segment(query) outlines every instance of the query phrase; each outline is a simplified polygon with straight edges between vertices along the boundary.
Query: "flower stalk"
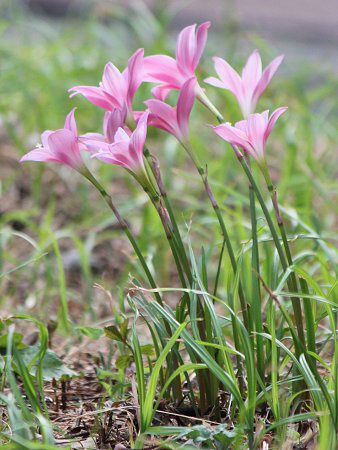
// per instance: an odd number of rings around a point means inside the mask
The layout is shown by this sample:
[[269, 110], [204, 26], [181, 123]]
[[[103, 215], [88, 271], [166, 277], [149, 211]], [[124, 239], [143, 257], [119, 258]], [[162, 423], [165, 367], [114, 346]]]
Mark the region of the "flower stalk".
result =
[[[157, 290], [157, 286], [144, 257], [129, 227], [127, 223], [120, 214], [117, 208], [114, 204], [111, 197], [88, 169], [82, 173], [99, 192], [108, 206], [113, 212], [120, 225], [130, 242], [139, 260], [146, 275], [150, 285], [154, 291], [155, 298], [158, 303], [163, 306], [162, 298]], [[183, 397], [180, 379], [176, 378], [173, 383], [174, 394], [177, 401], [181, 401]], [[179, 367], [177, 356], [173, 353], [172, 357], [174, 370]], [[167, 321], [164, 321], [167, 333], [171, 336], [171, 328]]]
[[[169, 234], [167, 236], [178, 270], [182, 286], [186, 288], [187, 286], [182, 273], [182, 265], [188, 278], [189, 287], [193, 287], [193, 278], [190, 267], [175, 216], [165, 189], [162, 178], [159, 165], [157, 158], [150, 154], [149, 149], [145, 149], [144, 154], [151, 168], [160, 192], [161, 198], [158, 202], [153, 203], [161, 218], [163, 225]], [[203, 415], [206, 412], [210, 404], [217, 404], [218, 390], [215, 390], [216, 394], [211, 400], [212, 395], [210, 387], [211, 383], [215, 383], [214, 377], [210, 374], [199, 371], [197, 377], [200, 392], [199, 403], [200, 410]], [[201, 302], [198, 300], [197, 314], [199, 319], [197, 324], [201, 339], [207, 341], [207, 333], [204, 318], [204, 311]], [[189, 310], [190, 304], [189, 294], [185, 293], [181, 302], [187, 305]], [[165, 202], [165, 208], [162, 204], [161, 200]], [[164, 210], [167, 214], [162, 214]], [[183, 316], [179, 318], [183, 320]], [[202, 362], [199, 358], [198, 362]]]
[[163, 199], [164, 204], [162, 207], [166, 213], [167, 219], [172, 235], [175, 240], [176, 247], [183, 267], [187, 276], [190, 286], [192, 282], [192, 277], [190, 265], [188, 260], [183, 242], [176, 219], [175, 215], [172, 208], [171, 204], [164, 186], [160, 170], [159, 162], [157, 158], [150, 154], [149, 150], [145, 148], [144, 154], [152, 171], [154, 177], [156, 181], [160, 194], [162, 201]]
[[[270, 230], [271, 234], [283, 268], [284, 272], [293, 264], [291, 255], [283, 223], [283, 221], [280, 226], [281, 217], [279, 213], [279, 209], [275, 212], [281, 235], [284, 246], [284, 251], [282, 246], [274, 224], [259, 188], [245, 159], [236, 146], [233, 146], [236, 156], [251, 184], [254, 190], [263, 212]], [[294, 312], [294, 319], [297, 329], [298, 336], [302, 345], [302, 349], [301, 349], [296, 346], [296, 353], [300, 354], [300, 350], [304, 351], [306, 347], [304, 332], [303, 328], [302, 313], [300, 299], [297, 297], [292, 297], [291, 300]], [[296, 279], [294, 272], [292, 270], [287, 282], [290, 290], [295, 293], [298, 291]], [[272, 196], [276, 204], [276, 199], [275, 195]]]
[[[251, 224], [252, 246], [251, 258], [252, 272], [252, 310], [251, 319], [252, 327], [256, 332], [257, 362], [257, 369], [261, 379], [264, 383], [265, 375], [265, 367], [264, 342], [262, 336], [263, 331], [262, 314], [261, 296], [259, 278], [260, 271], [259, 260], [259, 252], [257, 230], [257, 224], [255, 194], [252, 184], [249, 181], [249, 192], [250, 210]], [[250, 168], [250, 162], [248, 157], [246, 160], [249, 168]]]
[[[128, 224], [120, 214], [117, 208], [114, 204], [111, 197], [104, 188], [93, 175], [88, 169], [82, 172], [83, 175], [99, 192], [108, 206], [114, 214], [121, 228], [124, 232], [129, 240], [140, 262], [150, 284], [153, 289], [157, 289], [157, 286], [153, 277], [149, 269], [145, 259], [130, 229]], [[163, 305], [162, 299], [158, 292], [155, 292], [156, 299], [160, 305]]]
[[[207, 195], [217, 218], [228, 253], [230, 261], [234, 274], [236, 274], [237, 270], [237, 264], [235, 255], [230, 238], [229, 234], [226, 227], [220, 208], [216, 199], [213, 193], [210, 185], [208, 179], [208, 174], [207, 167], [205, 170], [199, 162], [197, 157], [194, 153], [190, 145], [185, 147], [185, 149], [190, 157], [193, 153], [194, 157], [191, 158], [201, 178]], [[243, 319], [246, 329], [250, 329], [247, 304], [245, 300], [244, 293], [241, 282], [239, 282], [238, 293], [240, 301], [243, 317]]]

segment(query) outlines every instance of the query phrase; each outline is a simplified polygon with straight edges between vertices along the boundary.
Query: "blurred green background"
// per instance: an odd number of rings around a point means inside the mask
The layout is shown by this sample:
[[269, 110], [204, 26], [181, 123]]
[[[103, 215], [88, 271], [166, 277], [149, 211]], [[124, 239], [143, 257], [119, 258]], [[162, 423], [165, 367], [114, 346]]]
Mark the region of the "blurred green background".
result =
[[[334, 59], [336, 31], [334, 14], [327, 14], [326, 24], [322, 23], [319, 11], [297, 5], [291, 20], [288, 8], [262, 6], [253, 8], [245, 1], [174, 2], [54, 1], [2, 1], [0, 8], [0, 305], [3, 315], [23, 311], [42, 317], [56, 318], [58, 314], [69, 314], [74, 322], [86, 322], [90, 317], [103, 318], [111, 313], [111, 303], [117, 307], [130, 273], [142, 279], [142, 272], [127, 242], [100, 198], [80, 176], [61, 166], [37, 164], [17, 164], [21, 155], [36, 145], [43, 130], [60, 128], [67, 113], [76, 105], [79, 132], [101, 131], [103, 112], [79, 96], [69, 100], [67, 89], [77, 84], [98, 85], [105, 62], [110, 61], [123, 69], [129, 57], [138, 47], [145, 47], [146, 55], [166, 52], [173, 53], [178, 29], [197, 21], [214, 20], [198, 75], [200, 80], [214, 73], [211, 57], [216, 54], [226, 59], [239, 70], [249, 53], [256, 47], [260, 50], [265, 65], [279, 53], [285, 52], [285, 62], [257, 106], [260, 111], [286, 105], [290, 108], [274, 131], [267, 149], [269, 162], [289, 224], [290, 233], [295, 235], [306, 227], [309, 234], [322, 236], [328, 248], [337, 243], [337, 132], [337, 65]], [[221, 242], [216, 223], [208, 207], [198, 178], [174, 140], [155, 130], [150, 130], [149, 148], [159, 157], [167, 190], [172, 198], [184, 233], [190, 228], [194, 246], [198, 251], [203, 246], [210, 257], [211, 268]], [[210, 179], [222, 206], [238, 251], [249, 236], [247, 186], [229, 147], [215, 137], [205, 124], [214, 122], [213, 117], [196, 104], [194, 109], [191, 131], [195, 149], [202, 161], [208, 164]], [[160, 285], [165, 286], [175, 283], [174, 271], [157, 217], [138, 186], [119, 168], [88, 161], [91, 168], [111, 193], [136, 234]], [[209, 95], [229, 122], [241, 118], [231, 94], [205, 86]], [[136, 99], [136, 109], [142, 109], [142, 101], [150, 96], [150, 87], [145, 85]], [[313, 252], [318, 244], [314, 241]]]

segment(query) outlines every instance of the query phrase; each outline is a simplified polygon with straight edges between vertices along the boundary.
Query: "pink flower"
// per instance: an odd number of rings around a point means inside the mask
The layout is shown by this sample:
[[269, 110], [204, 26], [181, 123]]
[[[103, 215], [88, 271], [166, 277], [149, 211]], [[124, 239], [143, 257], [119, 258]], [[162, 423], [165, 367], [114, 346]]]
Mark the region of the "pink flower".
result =
[[211, 77], [205, 79], [205, 82], [214, 86], [230, 90], [235, 96], [238, 102], [244, 118], [255, 111], [258, 100], [266, 88], [282, 61], [284, 57], [283, 55], [277, 57], [262, 71], [262, 61], [259, 53], [256, 49], [249, 57], [243, 69], [241, 77], [225, 60], [218, 57], [214, 57], [215, 69], [219, 78]]
[[173, 134], [184, 146], [189, 140], [189, 119], [195, 98], [195, 87], [197, 82], [195, 77], [194, 77], [187, 80], [183, 85], [181, 89], [176, 107], [172, 107], [169, 105], [158, 99], [152, 99], [145, 101], [145, 103], [149, 109], [150, 113], [149, 120], [149, 124]]
[[109, 143], [97, 140], [87, 140], [86, 145], [92, 156], [106, 163], [121, 166], [125, 168], [134, 175], [137, 180], [139, 180], [143, 186], [145, 181], [149, 182], [144, 162], [143, 151], [147, 133], [148, 112], [143, 112], [133, 133], [120, 127], [115, 134], [113, 143]]
[[233, 126], [229, 123], [222, 124], [218, 126], [213, 127], [214, 131], [223, 139], [232, 145], [241, 147], [247, 154], [251, 156], [260, 164], [265, 163], [265, 150], [266, 142], [277, 120], [287, 109], [287, 107], [280, 107], [273, 112], [269, 118], [269, 111], [265, 111], [261, 113], [250, 114], [246, 120], [239, 121]]
[[121, 110], [116, 108], [112, 111], [106, 111], [104, 116], [103, 125], [103, 134], [97, 133], [87, 133], [79, 137], [80, 142], [83, 142], [86, 146], [86, 142], [90, 142], [96, 140], [102, 142], [113, 143], [115, 135], [118, 129], [125, 127], [126, 117], [126, 111]]
[[154, 96], [162, 100], [164, 100], [172, 89], [180, 89], [185, 82], [192, 77], [195, 77], [195, 71], [198, 65], [206, 43], [207, 37], [207, 31], [211, 22], [204, 22], [196, 29], [196, 24], [184, 28], [179, 34], [176, 47], [176, 59], [165, 55], [155, 55], [144, 58], [144, 81], [162, 83], [153, 89]]
[[98, 87], [94, 86], [76, 86], [70, 89], [71, 97], [77, 94], [82, 94], [93, 104], [109, 111], [113, 111], [116, 109], [121, 110], [121, 114], [124, 114], [124, 111], [132, 117], [132, 104], [133, 98], [143, 79], [143, 61], [144, 49], [138, 49], [129, 60], [127, 68], [121, 73], [110, 61], [105, 67], [103, 74], [102, 81]]
[[37, 147], [29, 152], [20, 159], [20, 162], [31, 161], [52, 162], [67, 165], [81, 173], [85, 168], [85, 167], [80, 150], [80, 144], [78, 143], [77, 128], [74, 113], [75, 107], [67, 116], [65, 121], [64, 128], [54, 131], [45, 131], [41, 136], [42, 145]]

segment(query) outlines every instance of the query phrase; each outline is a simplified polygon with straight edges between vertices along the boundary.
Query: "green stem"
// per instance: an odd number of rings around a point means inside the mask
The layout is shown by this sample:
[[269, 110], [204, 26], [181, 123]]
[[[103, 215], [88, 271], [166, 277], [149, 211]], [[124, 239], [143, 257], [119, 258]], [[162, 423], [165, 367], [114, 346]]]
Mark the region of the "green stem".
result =
[[[264, 341], [262, 336], [263, 328], [262, 319], [261, 296], [259, 278], [260, 271], [259, 260], [259, 253], [257, 231], [257, 223], [255, 199], [255, 195], [253, 187], [251, 183], [249, 183], [250, 212], [251, 218], [252, 240], [252, 314], [254, 321], [254, 325], [256, 333], [257, 357], [257, 366], [258, 372], [263, 382], [265, 378], [264, 344]], [[248, 167], [250, 167], [250, 162], [247, 160]]]
[[[226, 245], [231, 264], [234, 274], [236, 274], [237, 270], [237, 264], [234, 251], [231, 242], [223, 217], [220, 209], [215, 197], [209, 184], [207, 171], [202, 167], [192, 149], [185, 145], [184, 147], [191, 158], [202, 180], [208, 197], [213, 208], [219, 223], [225, 244]], [[247, 304], [245, 300], [244, 293], [242, 286], [241, 281], [239, 281], [238, 292], [239, 297], [242, 311], [244, 324], [247, 330], [250, 331], [250, 326], [248, 318]]]
[[[186, 253], [185, 249], [177, 223], [172, 207], [166, 192], [164, 186], [162, 179], [158, 159], [151, 155], [148, 149], [144, 149], [144, 155], [151, 169], [152, 173], [160, 192], [160, 196], [161, 196], [164, 202], [167, 214], [168, 214], [167, 226], [173, 238], [175, 245], [175, 247], [182, 265], [186, 274], [190, 285], [191, 285], [192, 281], [192, 275], [189, 262]], [[156, 199], [155, 206], [157, 209], [158, 200], [160, 199]]]
[[[179, 273], [182, 286], [186, 287], [184, 276], [180, 273], [181, 269], [181, 262], [190, 284], [192, 287], [193, 277], [180, 233], [172, 207], [164, 187], [161, 175], [158, 159], [151, 155], [148, 149], [145, 149], [144, 154], [147, 161], [152, 170], [152, 174], [156, 181], [161, 197], [160, 201], [152, 201], [160, 216], [167, 235], [169, 243], [173, 242], [175, 244], [171, 248]], [[212, 397], [211, 390], [213, 376], [209, 373], [201, 370], [197, 375], [199, 386], [200, 396], [199, 403], [202, 416], [211, 405], [216, 405], [218, 398], [218, 389], [216, 397]], [[198, 327], [201, 338], [204, 342], [207, 338], [206, 319], [206, 312], [204, 312], [201, 302], [198, 302], [198, 319]], [[160, 212], [163, 210], [168, 213], [169, 217], [165, 221], [166, 215]], [[187, 303], [189, 306], [189, 295], [185, 293]], [[163, 206], [161, 200], [164, 200], [165, 208]]]
[[[150, 153], [148, 149], [144, 149], [144, 154], [160, 192], [161, 197], [165, 203], [169, 217], [167, 217], [166, 212], [161, 202], [161, 199], [152, 199], [153, 204], [160, 217], [163, 226], [173, 255], [182, 287], [186, 288], [187, 287], [181, 264], [181, 261], [190, 284], [192, 283], [192, 275], [177, 223], [163, 184], [158, 161]], [[174, 390], [175, 388], [175, 397], [179, 403], [182, 399], [182, 394], [179, 376], [175, 380]], [[188, 293], [185, 292], [182, 303], [186, 303], [189, 305], [190, 300]], [[178, 368], [178, 361], [175, 354], [173, 360], [174, 368]], [[203, 381], [202, 383], [202, 392], [204, 388]]]
[[220, 123], [224, 121], [224, 120], [222, 115], [209, 99], [204, 91], [199, 85], [197, 85], [196, 90], [196, 97], [211, 113], [215, 115], [217, 119]]
[[[111, 197], [102, 186], [90, 172], [87, 170], [82, 172], [82, 173], [93, 185], [98, 190], [108, 206], [112, 210], [122, 229], [128, 238], [143, 268], [152, 289], [157, 289], [157, 286], [138, 245], [126, 221], [122, 217], [113, 202]], [[179, 376], [177, 377], [173, 385], [175, 400], [176, 398], [180, 402], [183, 397], [181, 385]], [[163, 302], [159, 293], [155, 291], [154, 294], [157, 302], [163, 307]], [[174, 369], [178, 368], [178, 361], [175, 353], [173, 356], [173, 365]], [[165, 326], [169, 336], [171, 335], [171, 329], [169, 323], [165, 320]]]
[[[290, 264], [286, 258], [274, 224], [261, 193], [243, 156], [235, 146], [233, 146], [234, 150], [239, 161], [254, 190], [267, 222], [277, 251], [281, 262], [284, 273], [292, 263]], [[292, 297], [291, 300], [294, 312], [294, 320], [296, 324], [298, 336], [303, 347], [303, 352], [305, 349], [305, 338], [303, 328], [301, 307], [299, 298]], [[293, 272], [292, 271], [288, 280], [288, 286], [293, 292], [297, 292], [297, 285], [295, 285], [292, 276]], [[280, 228], [281, 233], [284, 231], [284, 227]], [[286, 236], [282, 236], [283, 244]], [[298, 355], [300, 349], [296, 349]]]
[[177, 243], [177, 247], [178, 247], [181, 260], [187, 274], [189, 282], [190, 284], [192, 281], [192, 275], [189, 262], [186, 253], [184, 246], [174, 214], [172, 209], [171, 204], [165, 192], [162, 197], [164, 201], [166, 207], [173, 227], [173, 232]]
[[[121, 228], [124, 232], [129, 240], [139, 260], [146, 275], [150, 285], [153, 289], [157, 289], [157, 286], [139, 247], [127, 223], [120, 214], [118, 210], [114, 204], [110, 195], [106, 191], [103, 187], [89, 171], [87, 171], [82, 173], [94, 186], [98, 190], [108, 206], [113, 212]], [[158, 292], [154, 292], [156, 299], [160, 305], [163, 305], [162, 299]]]
[[[269, 191], [271, 199], [274, 209], [276, 218], [279, 228], [283, 243], [287, 261], [288, 266], [293, 266], [293, 260], [287, 237], [282, 217], [279, 208], [277, 196], [277, 189], [273, 185], [269, 175], [267, 179], [267, 187]], [[301, 302], [299, 297], [293, 297], [293, 305], [296, 323], [299, 337], [301, 341], [306, 349], [306, 343], [305, 339], [303, 323], [302, 318], [302, 313]], [[297, 280], [293, 270], [290, 274], [291, 287], [295, 293], [299, 291]]]
[[253, 177], [251, 171], [247, 165], [242, 154], [235, 148], [236, 155], [240, 163], [254, 190], [263, 212], [267, 222], [273, 239], [284, 271], [288, 267], [287, 263], [282, 246], [281, 246], [279, 238], [272, 219], [268, 210], [266, 206], [262, 195]]
[[225, 239], [223, 239], [220, 255], [219, 256], [217, 270], [215, 280], [213, 295], [215, 297], [217, 297], [217, 293], [219, 281], [221, 270], [221, 268], [225, 246], [226, 246]]
[[168, 222], [168, 218], [162, 204], [151, 199], [154, 206], [159, 216], [166, 235], [167, 240], [169, 244], [175, 263], [182, 287], [186, 288], [187, 286], [185, 278], [185, 272], [182, 267], [175, 239], [172, 233], [170, 224]]
[[[190, 286], [193, 286], [193, 277], [180, 233], [172, 207], [164, 187], [161, 175], [158, 159], [151, 155], [148, 149], [145, 149], [144, 154], [150, 167], [152, 168], [152, 173], [156, 181], [161, 197], [164, 203], [169, 216], [166, 227], [172, 235], [174, 244], [172, 251], [177, 265], [181, 262], [187, 276]], [[200, 396], [198, 400], [202, 417], [210, 407], [217, 404], [218, 398], [218, 390], [215, 390], [217, 396], [213, 396], [212, 388], [215, 384], [214, 376], [207, 371], [198, 371], [197, 376]], [[204, 311], [201, 302], [198, 300], [198, 327], [200, 338], [204, 341], [211, 339], [210, 334], [207, 338], [208, 333], [207, 326], [207, 311]], [[153, 202], [156, 209], [160, 212], [161, 199], [160, 202]], [[185, 295], [188, 306], [190, 302], [187, 292]], [[180, 277], [182, 285], [185, 288], [184, 278]], [[175, 255], [177, 251], [179, 260]]]
[[[223, 241], [226, 245], [232, 268], [235, 276], [237, 272], [237, 264], [234, 252], [229, 235], [218, 204], [209, 185], [207, 173], [200, 164], [197, 157], [189, 145], [184, 145], [184, 147], [194, 164], [202, 180], [208, 197], [218, 220], [223, 237]], [[238, 293], [240, 301], [244, 324], [250, 334], [250, 330], [247, 310], [247, 306], [241, 282], [239, 279]], [[244, 395], [245, 389], [243, 378], [242, 363], [241, 358], [236, 354], [237, 369], [238, 373], [237, 374], [241, 394]], [[234, 342], [236, 349], [240, 350], [240, 345], [237, 327], [237, 322], [234, 317], [231, 317], [232, 323]], [[221, 257], [219, 263], [219, 268], [221, 264]], [[223, 250], [221, 250], [221, 255], [223, 255]], [[218, 284], [218, 275], [216, 278]], [[232, 308], [235, 306], [231, 304]]]

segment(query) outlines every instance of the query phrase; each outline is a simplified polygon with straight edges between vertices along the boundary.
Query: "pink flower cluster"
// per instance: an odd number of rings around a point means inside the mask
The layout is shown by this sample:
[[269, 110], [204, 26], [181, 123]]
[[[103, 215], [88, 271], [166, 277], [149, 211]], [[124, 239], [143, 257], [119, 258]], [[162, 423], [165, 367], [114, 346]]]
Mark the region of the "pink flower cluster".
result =
[[[67, 165], [81, 172], [86, 170], [81, 154], [81, 150], [87, 150], [92, 157], [108, 163], [124, 167], [143, 185], [149, 181], [143, 155], [148, 126], [153, 126], [174, 135], [186, 148], [189, 143], [189, 123], [190, 115], [195, 99], [206, 94], [199, 84], [195, 73], [205, 46], [210, 22], [205, 22], [199, 26], [193, 25], [184, 28], [178, 36], [175, 58], [165, 55], [155, 55], [144, 57], [144, 49], [138, 49], [129, 59], [126, 69], [121, 72], [111, 61], [105, 66], [101, 81], [98, 86], [76, 86], [70, 89], [71, 97], [80, 93], [91, 103], [105, 110], [103, 129], [103, 134], [93, 133], [78, 136], [74, 113], [74, 109], [68, 114], [63, 128], [55, 131], [45, 131], [41, 137], [42, 144], [23, 156], [21, 161], [38, 161], [55, 162]], [[233, 145], [237, 146], [260, 163], [265, 160], [265, 150], [266, 142], [278, 118], [287, 108], [279, 108], [269, 116], [269, 112], [255, 113], [257, 102], [271, 80], [284, 56], [276, 57], [263, 71], [261, 59], [258, 51], [253, 51], [243, 69], [241, 76], [224, 60], [218, 57], [214, 58], [215, 70], [219, 78], [210, 77], [205, 80], [206, 84], [229, 90], [236, 98], [244, 119], [232, 125], [229, 122], [213, 127], [216, 134]], [[156, 83], [152, 90], [153, 98], [145, 101], [146, 110], [142, 112], [133, 110], [133, 99], [142, 82]], [[179, 90], [177, 105], [173, 107], [165, 102], [171, 90]]]

